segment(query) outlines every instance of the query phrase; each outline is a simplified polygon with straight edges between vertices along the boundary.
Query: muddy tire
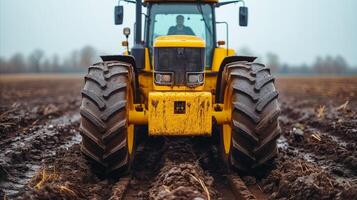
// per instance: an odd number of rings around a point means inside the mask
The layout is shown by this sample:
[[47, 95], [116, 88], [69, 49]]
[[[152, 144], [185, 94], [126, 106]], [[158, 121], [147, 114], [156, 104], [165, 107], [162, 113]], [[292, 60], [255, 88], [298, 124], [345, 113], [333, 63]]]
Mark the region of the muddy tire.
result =
[[85, 77], [85, 84], [82, 93], [82, 103], [80, 109], [81, 118], [80, 131], [82, 136], [81, 151], [95, 163], [104, 168], [106, 173], [115, 172], [126, 172], [129, 170], [132, 158], [133, 157], [129, 149], [129, 145], [134, 145], [128, 143], [128, 133], [127, 112], [129, 103], [132, 98], [131, 74], [132, 74], [130, 66], [125, 63], [119, 62], [103, 62], [93, 65], [88, 69], [88, 73]]
[[277, 155], [277, 145], [276, 141], [280, 135], [281, 132], [278, 121], [278, 117], [280, 113], [280, 109], [277, 101], [278, 93], [275, 88], [274, 79], [271, 75], [269, 68], [261, 64], [245, 62], [235, 62], [227, 65], [225, 72], [226, 81], [225, 98], [225, 103], [230, 104], [232, 111], [232, 121], [230, 125], [230, 133], [231, 137], [229, 150], [225, 156], [229, 165], [234, 168], [244, 172], [255, 172], [260, 167], [268, 163]]

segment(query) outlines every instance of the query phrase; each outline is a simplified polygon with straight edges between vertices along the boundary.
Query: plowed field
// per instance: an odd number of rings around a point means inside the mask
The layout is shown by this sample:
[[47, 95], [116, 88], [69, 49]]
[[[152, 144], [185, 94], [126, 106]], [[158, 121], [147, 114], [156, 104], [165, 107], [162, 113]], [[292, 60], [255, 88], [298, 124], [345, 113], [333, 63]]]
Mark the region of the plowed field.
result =
[[81, 137], [78, 130], [80, 118], [79, 109], [81, 98], [80, 93], [84, 80], [79, 76], [69, 76], [27, 75], [25, 76], [0, 76], [0, 198], [9, 199], [160, 199], [325, 199], [357, 199], [357, 77], [311, 77], [307, 78], [295, 77], [284, 77], [276, 79], [282, 113], [280, 119], [282, 134], [278, 141], [279, 153], [272, 166], [255, 174], [240, 174], [226, 169], [220, 160], [217, 147], [211, 138], [149, 138], [145, 136], [145, 129], [141, 130], [143, 136], [137, 145], [136, 156], [131, 173], [123, 177], [103, 176], [80, 152]]

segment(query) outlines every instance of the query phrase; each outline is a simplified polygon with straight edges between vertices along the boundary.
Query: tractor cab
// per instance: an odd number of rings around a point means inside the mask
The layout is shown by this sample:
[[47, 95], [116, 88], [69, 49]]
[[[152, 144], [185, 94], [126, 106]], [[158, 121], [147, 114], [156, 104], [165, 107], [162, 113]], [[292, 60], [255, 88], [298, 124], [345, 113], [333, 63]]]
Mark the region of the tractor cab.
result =
[[[206, 68], [210, 68], [212, 62], [213, 50], [215, 46], [216, 37], [215, 39], [214, 12], [213, 4], [205, 3], [201, 4], [193, 3], [174, 3], [153, 3], [148, 5], [148, 19], [146, 24], [147, 28], [145, 28], [147, 45], [151, 53], [154, 52], [154, 44], [156, 39], [161, 36], [176, 36], [171, 39], [178, 41], [181, 35], [195, 36], [201, 39], [205, 42], [205, 50], [204, 52], [205, 56], [204, 63], [200, 63]], [[189, 38], [183, 36], [182, 40]], [[165, 37], [166, 40], [171, 37]], [[191, 51], [187, 53], [192, 53], [192, 49]]]
[[[149, 59], [150, 69], [154, 69], [155, 49], [155, 41], [162, 36], [176, 36], [171, 38], [176, 41], [181, 36], [195, 36], [201, 39], [205, 42], [204, 58], [203, 69], [209, 70], [217, 66], [222, 60], [216, 60], [214, 63], [215, 50], [225, 44], [227, 45], [225, 49], [229, 49], [228, 42], [228, 23], [224, 22], [216, 22], [215, 15], [215, 9], [228, 4], [237, 3], [243, 3], [243, 6], [239, 8], [239, 24], [246, 27], [248, 23], [248, 8], [244, 6], [244, 0], [239, 0], [224, 2], [218, 2], [218, 0], [183, 0], [179, 1], [169, 0], [146, 0], [142, 3], [141, 1], [134, 1], [124, 0], [124, 2], [132, 3], [136, 3], [136, 7], [137, 13], [135, 27], [134, 45], [130, 54], [135, 57], [138, 68], [145, 68], [145, 50], [147, 47]], [[217, 44], [216, 29], [216, 24], [225, 24], [227, 29], [227, 41], [219, 41]], [[124, 13], [124, 7], [120, 5], [115, 8], [115, 21], [117, 25], [122, 24]], [[142, 26], [142, 7], [147, 7], [144, 26]], [[229, 50], [224, 52], [227, 56], [232, 55], [235, 53]], [[144, 32], [144, 40], [142, 40], [141, 32]], [[171, 37], [165, 37], [166, 42]], [[187, 37], [182, 37], [183, 42]], [[194, 46], [189, 46], [194, 48]], [[220, 58], [220, 56], [215, 57]]]

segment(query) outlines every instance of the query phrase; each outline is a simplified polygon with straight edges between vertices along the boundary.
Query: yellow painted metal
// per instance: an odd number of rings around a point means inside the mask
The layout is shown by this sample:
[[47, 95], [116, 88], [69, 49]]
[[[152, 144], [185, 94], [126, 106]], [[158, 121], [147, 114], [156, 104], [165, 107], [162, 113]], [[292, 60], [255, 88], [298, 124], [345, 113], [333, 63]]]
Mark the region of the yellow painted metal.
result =
[[139, 81], [139, 85], [138, 89], [140, 92], [141, 99], [141, 103], [147, 105], [148, 96], [149, 92], [153, 91], [153, 76], [151, 71], [149, 72], [144, 72], [146, 71], [139, 73], [138, 77]]
[[[128, 119], [130, 124], [144, 125], [148, 123], [148, 118], [147, 111], [145, 109], [142, 111], [137, 111], [134, 109], [129, 111], [129, 115]], [[140, 104], [135, 104], [138, 105]]]
[[[224, 151], [225, 149], [225, 154], [229, 154], [231, 147], [232, 129], [232, 124], [231, 119], [229, 121], [229, 123], [223, 124], [222, 128]], [[225, 112], [230, 112], [229, 115], [230, 118], [232, 117], [233, 108], [232, 105], [232, 97], [233, 91], [232, 87], [228, 87], [226, 86], [225, 88], [224, 95], [223, 110], [227, 111]], [[229, 85], [231, 84], [230, 80], [225, 80], [229, 82], [225, 85]]]
[[[144, 69], [140, 70], [138, 75], [139, 81], [139, 87], [144, 111], [137, 111], [133, 109], [129, 111], [129, 120], [130, 124], [148, 124], [150, 135], [211, 135], [212, 118], [215, 118], [216, 122], [222, 125], [222, 133], [225, 153], [229, 153], [231, 145], [231, 111], [232, 109], [231, 102], [225, 102], [220, 106], [224, 106], [223, 111], [213, 111], [215, 100], [215, 94], [217, 78], [217, 73], [223, 60], [227, 55], [227, 50], [224, 48], [215, 48], [214, 53], [212, 68], [205, 70], [205, 80], [203, 85], [192, 88], [185, 86], [163, 86], [155, 85], [153, 81], [153, 70], [151, 66], [153, 66], [152, 59], [150, 59], [148, 49], [145, 50], [145, 65]], [[205, 45], [202, 39], [193, 37], [192, 39], [185, 36], [164, 36], [167, 38], [160, 38], [155, 42], [156, 47], [168, 47], [172, 46], [181, 47], [201, 47]], [[180, 101], [180, 100], [188, 102], [196, 102], [191, 104], [190, 112], [186, 112], [186, 114], [174, 114], [174, 101]], [[199, 94], [206, 94], [202, 96], [210, 96], [207, 100], [211, 106], [206, 107], [207, 113], [200, 117], [197, 111], [201, 97], [197, 98]], [[235, 55], [235, 51], [229, 48], [228, 55], [230, 56]], [[157, 103], [155, 109], [152, 102]], [[231, 96], [226, 97], [223, 99], [231, 99]], [[226, 95], [231, 92], [225, 92]], [[192, 111], [196, 109], [195, 113]]]
[[[148, 96], [149, 92], [154, 91], [203, 91], [210, 92], [214, 96], [215, 96], [216, 83], [217, 79], [217, 72], [219, 71], [220, 65], [226, 55], [226, 49], [222, 48], [216, 48], [214, 52], [216, 53], [214, 55], [212, 69], [205, 70], [205, 80], [203, 85], [196, 87], [192, 88], [185, 86], [165, 86], [155, 85], [153, 82], [154, 77], [153, 76], [153, 72], [151, 68], [150, 61], [153, 61], [149, 57], [148, 49], [145, 50], [145, 68], [139, 72], [138, 76], [139, 82], [139, 88], [142, 99], [142, 103], [147, 104]], [[234, 50], [230, 50], [229, 56], [235, 54]], [[214, 103], [214, 97], [213, 101]]]
[[151, 69], [151, 64], [153, 63], [150, 63], [149, 50], [148, 48], [145, 48], [145, 64], [144, 71], [150, 71]]
[[[197, 2], [197, 0], [144, 0], [145, 3], [157, 2], [161, 3], [172, 2]], [[218, 0], [201, 0], [201, 3], [218, 3]]]
[[[156, 39], [154, 43], [154, 47], [156, 48], [165, 47], [183, 47], [200, 48], [204, 48], [205, 46], [205, 41], [199, 37], [187, 35], [171, 35], [167, 36], [161, 36]], [[156, 91], [201, 91], [204, 89], [204, 85], [194, 87], [182, 86], [175, 85], [169, 86], [165, 86], [154, 84], [152, 88]]]
[[[212, 95], [208, 92], [149, 92], [148, 113], [148, 119], [149, 135], [160, 135], [181, 136], [204, 135], [211, 135], [212, 123]], [[184, 102], [185, 108], [185, 112], [180, 114], [175, 113], [175, 102]]]
[[129, 124], [127, 128], [127, 145], [129, 154], [131, 155], [133, 151], [135, 132], [134, 131], [134, 124]]
[[[225, 48], [215, 48], [214, 53], [214, 55], [212, 65], [212, 71], [219, 71], [220, 66], [223, 60], [227, 55], [227, 49]], [[235, 51], [232, 49], [228, 49], [228, 56], [232, 56], [235, 55]]]
[[[127, 138], [127, 143], [128, 153], [131, 155], [133, 151], [133, 149], [135, 138], [135, 126], [134, 124], [130, 124], [128, 119], [126, 126], [127, 135], [126, 140]], [[128, 101], [127, 108], [127, 118], [131, 117], [130, 116], [129, 113], [131, 112], [129, 111], [134, 109], [134, 97], [133, 88], [131, 87], [127, 87], [127, 103]], [[129, 80], [130, 83], [133, 80]], [[131, 70], [130, 73], [133, 73]], [[131, 75], [128, 77], [132, 77]]]
[[196, 36], [184, 35], [170, 35], [166, 36], [161, 36], [156, 38], [154, 43], [154, 47], [189, 47], [204, 48], [205, 46], [205, 41], [202, 39]]
[[[141, 110], [143, 111], [138, 111], [134, 109], [129, 111], [129, 118], [128, 116], [129, 124], [145, 125], [148, 124], [148, 111], [145, 109]], [[212, 111], [212, 116], [215, 120], [217, 124], [229, 124], [231, 121], [231, 111], [229, 110], [223, 110], [221, 111]], [[213, 108], [217, 106], [223, 107], [222, 106], [224, 105], [222, 104], [213, 104]], [[134, 103], [135, 107], [139, 106], [142, 107], [146, 105], [136, 104], [135, 104]]]
[[228, 155], [230, 151], [231, 147], [231, 140], [232, 134], [231, 132], [232, 130], [230, 126], [226, 124], [224, 124], [222, 130], [223, 128], [223, 141], [224, 149], [224, 153]]
[[148, 93], [151, 91], [153, 91], [153, 73], [152, 71], [150, 62], [151, 60], [149, 56], [149, 51], [147, 47], [145, 50], [145, 64], [144, 69], [140, 70], [139, 69], [138, 77], [139, 87], [138, 85], [138, 90], [140, 90], [139, 94], [141, 95], [142, 102], [140, 102], [146, 105], [147, 105], [147, 101]]
[[230, 124], [231, 122], [231, 110], [224, 110], [220, 111], [213, 111], [212, 116], [213, 114], [213, 117], [216, 121], [217, 124]]

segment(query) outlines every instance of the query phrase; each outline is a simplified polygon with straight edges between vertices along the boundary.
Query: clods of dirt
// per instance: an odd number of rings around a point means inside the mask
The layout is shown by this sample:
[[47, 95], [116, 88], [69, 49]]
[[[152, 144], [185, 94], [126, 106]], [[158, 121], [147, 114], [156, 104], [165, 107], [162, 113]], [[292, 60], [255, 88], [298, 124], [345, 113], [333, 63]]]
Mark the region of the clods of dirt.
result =
[[[217, 193], [228, 193], [229, 187], [221, 187], [225, 181], [226, 174], [221, 172], [216, 158], [218, 154], [215, 150], [203, 150], [209, 148], [204, 138], [199, 138], [200, 143], [194, 144], [191, 139], [171, 138], [164, 142], [148, 142], [136, 150], [137, 156], [133, 165], [132, 176], [119, 178], [109, 176], [105, 177], [95, 173], [99, 170], [94, 168], [80, 152], [77, 127], [79, 119], [64, 126], [59, 126], [53, 120], [66, 118], [67, 114], [78, 109], [80, 102], [80, 92], [83, 82], [81, 78], [36, 78], [31, 79], [23, 78], [0, 79], [1, 90], [0, 95], [0, 147], [6, 151], [1, 151], [0, 168], [0, 199], [6, 194], [10, 199], [9, 192], [21, 192], [17, 197], [21, 199], [135, 199], [225, 199], [228, 195], [217, 195]], [[271, 199], [356, 199], [357, 138], [357, 92], [357, 78], [315, 78], [277, 78], [277, 85], [279, 89], [282, 114], [280, 119], [283, 135], [279, 140], [280, 154], [276, 161], [276, 167], [267, 175], [256, 177], [242, 177], [242, 186], [246, 186], [259, 200], [259, 191], [263, 191]], [[27, 180], [31, 180], [24, 189]]]
[[60, 76], [54, 77], [30, 77], [15, 76], [13, 77], [2, 77], [0, 80], [1, 89], [0, 90], [0, 140], [3, 141], [9, 138], [15, 137], [26, 133], [32, 126], [42, 124], [48, 120], [59, 116], [70, 110], [77, 110], [80, 104], [80, 89], [83, 83], [82, 83], [81, 79], [74, 77], [69, 78]]
[[105, 179], [93, 173], [94, 170], [90, 168], [91, 165], [80, 151], [79, 145], [75, 145], [67, 151], [64, 150], [60, 152], [57, 157], [47, 161], [48, 162], [45, 166], [30, 182], [23, 192], [22, 199], [102, 199], [109, 198], [111, 192], [112, 182], [116, 182], [116, 180]]
[[[340, 118], [347, 122], [351, 122], [357, 116], [352, 116], [351, 113], [356, 113], [355, 111], [351, 111], [347, 114], [338, 112], [331, 105], [327, 105], [323, 112], [325, 117], [320, 120], [314, 110], [309, 108], [309, 104], [303, 103], [297, 103], [293, 104], [289, 99], [284, 99], [282, 105], [281, 104], [283, 114], [280, 121], [283, 132], [283, 136], [286, 140], [290, 148], [298, 152], [310, 161], [315, 162], [320, 165], [334, 175], [348, 179], [357, 180], [357, 164], [357, 149], [354, 138], [357, 134], [354, 136], [348, 133], [352, 130], [357, 127], [357, 124], [345, 126], [346, 123], [339, 122]], [[304, 101], [313, 105], [314, 100], [306, 99]]]
[[345, 183], [343, 184], [339, 183], [325, 171], [318, 166], [300, 159], [292, 158], [283, 153], [280, 153], [277, 163], [277, 168], [272, 171], [267, 177], [262, 179], [260, 183], [263, 187], [265, 193], [271, 194], [270, 198], [273, 199], [347, 199], [357, 199], [357, 189], [356, 184], [350, 183]]
[[41, 166], [44, 160], [52, 157], [56, 155], [56, 151], [69, 147], [75, 143], [80, 143], [77, 139], [79, 135], [77, 130], [79, 123], [79, 114], [73, 114], [71, 115], [65, 115], [59, 118], [48, 121], [45, 125], [37, 125], [28, 130], [27, 134], [20, 135], [20, 136], [8, 139], [1, 144], [5, 151], [0, 152], [0, 157], [2, 158], [0, 161], [0, 186], [7, 194], [11, 198], [17, 194], [27, 183]]
[[210, 187], [212, 184], [212, 180], [205, 178], [203, 171], [199, 167], [194, 165], [190, 163], [184, 163], [177, 165], [169, 162], [165, 164], [153, 185], [152, 189], [150, 190], [149, 195], [150, 199], [192, 199], [197, 198], [208, 199], [209, 193], [207, 186]]
[[169, 142], [164, 164], [152, 185], [148, 193], [148, 198], [151, 199], [161, 200], [168, 199], [210, 199], [215, 197], [217, 192], [213, 188], [213, 178], [202, 169], [199, 165], [199, 163], [195, 154], [191, 143], [184, 139], [174, 140]]
[[243, 177], [242, 178], [242, 179], [244, 182], [246, 186], [249, 186], [257, 184], [255, 183], [257, 182], [255, 177], [249, 176], [245, 176]]

